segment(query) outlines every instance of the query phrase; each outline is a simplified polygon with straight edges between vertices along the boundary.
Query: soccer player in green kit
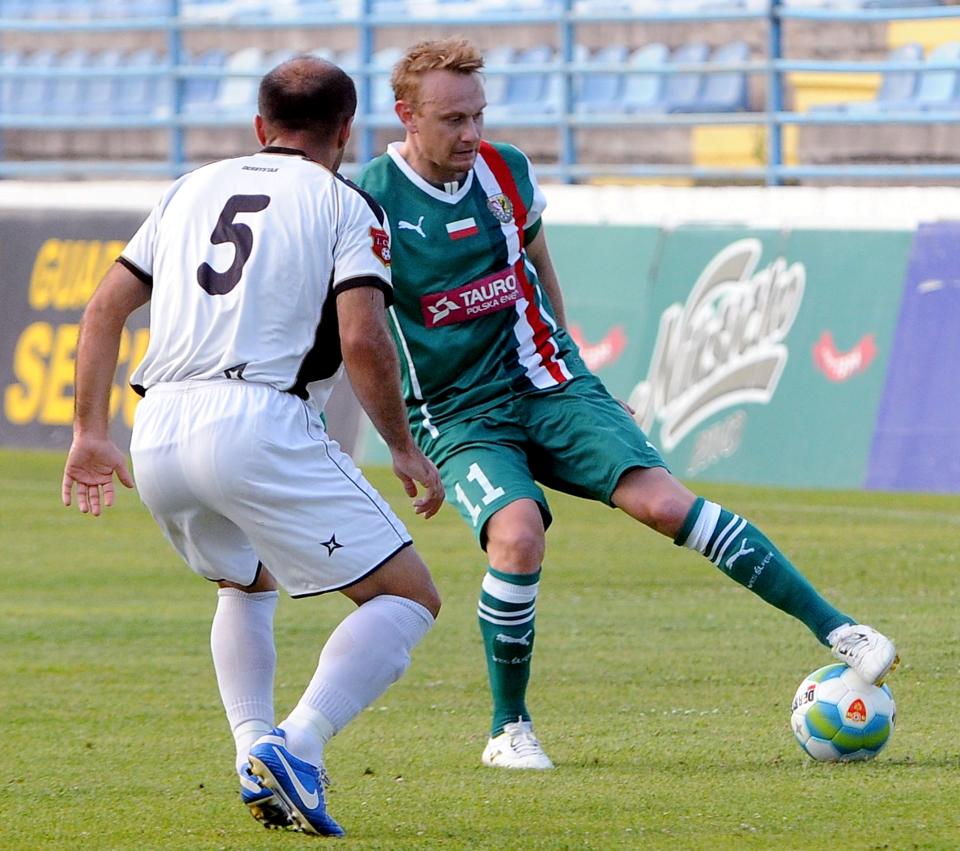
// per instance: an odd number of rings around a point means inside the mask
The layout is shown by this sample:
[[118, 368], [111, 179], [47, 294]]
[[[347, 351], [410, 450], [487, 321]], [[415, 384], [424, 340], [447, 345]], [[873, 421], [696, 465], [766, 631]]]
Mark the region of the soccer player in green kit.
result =
[[448, 495], [473, 530], [489, 561], [477, 607], [493, 701], [491, 736], [481, 758], [487, 766], [545, 770], [553, 765], [534, 734], [526, 699], [535, 635], [535, 610], [550, 510], [539, 484], [612, 505], [680, 545], [702, 553], [732, 579], [807, 625], [817, 638], [869, 682], [882, 681], [899, 659], [892, 641], [830, 605], [758, 528], [732, 511], [695, 495], [669, 473], [658, 451], [627, 412], [586, 368], [567, 331], [560, 284], [550, 257], [541, 217], [546, 201], [525, 155], [512, 145], [487, 143], [482, 136], [485, 103], [481, 53], [465, 39], [423, 41], [408, 50], [393, 70], [392, 84], [405, 137], [365, 167], [357, 182], [384, 207], [393, 226], [392, 261], [395, 301], [389, 315], [401, 356], [406, 403], [415, 440], [440, 470]]

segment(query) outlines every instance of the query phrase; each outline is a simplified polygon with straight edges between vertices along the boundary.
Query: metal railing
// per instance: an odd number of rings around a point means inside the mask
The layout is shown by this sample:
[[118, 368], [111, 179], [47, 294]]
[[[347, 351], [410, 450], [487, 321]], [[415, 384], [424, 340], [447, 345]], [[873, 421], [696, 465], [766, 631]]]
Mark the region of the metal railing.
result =
[[[960, 62], [826, 61], [786, 59], [783, 55], [783, 26], [788, 21], [853, 22], [960, 18], [959, 7], [861, 9], [788, 6], [777, 0], [760, 9], [721, 8], [671, 12], [593, 12], [576, 8], [573, 0], [561, 0], [558, 9], [449, 17], [435, 23], [461, 28], [538, 24], [556, 27], [559, 61], [535, 65], [488, 67], [488, 74], [550, 73], [560, 75], [564, 84], [558, 113], [489, 118], [488, 127], [555, 128], [558, 134], [558, 163], [538, 165], [538, 173], [566, 182], [601, 177], [640, 178], [687, 178], [695, 181], [780, 183], [810, 179], [881, 180], [960, 180], [960, 163], [882, 163], [822, 165], [790, 165], [783, 161], [783, 130], [788, 126], [960, 124], [960, 110], [890, 109], [874, 113], [789, 111], [785, 107], [786, 75], [793, 72], [829, 73], [959, 71]], [[396, 118], [372, 111], [372, 78], [385, 70], [371, 66], [375, 36], [381, 28], [422, 27], [426, 21], [408, 16], [374, 14], [372, 0], [361, 0], [357, 14], [338, 18], [310, 16], [205, 20], [184, 15], [181, 0], [170, 0], [166, 17], [67, 20], [0, 19], [0, 41], [6, 34], [161, 33], [165, 41], [165, 63], [148, 68], [0, 68], [0, 82], [45, 78], [155, 77], [170, 82], [170, 103], [165, 115], [117, 116], [43, 115], [39, 103], [35, 114], [10, 114], [0, 102], [0, 134], [10, 130], [43, 131], [157, 129], [168, 132], [167, 157], [154, 160], [0, 160], [0, 177], [13, 178], [62, 176], [177, 176], [199, 164], [186, 158], [185, 136], [191, 129], [248, 126], [250, 116], [184, 114], [181, 108], [184, 79], [193, 78], [259, 78], [266, 69], [236, 70], [202, 67], [186, 63], [183, 44], [186, 33], [216, 30], [351, 29], [356, 31], [358, 65], [344, 68], [361, 81], [356, 127], [356, 163], [364, 163], [374, 154], [376, 130], [396, 125]], [[576, 61], [577, 33], [582, 26], [605, 23], [700, 23], [717, 21], [761, 22], [766, 26], [767, 57], [743, 62], [668, 63], [634, 68]], [[765, 102], [763, 111], [707, 113], [579, 113], [575, 108], [575, 80], [582, 75], [613, 72], [649, 75], [737, 73], [765, 76]], [[765, 128], [765, 164], [754, 167], [701, 167], [693, 164], [595, 163], [579, 161], [575, 131], [587, 128], [657, 128], [747, 124]]]

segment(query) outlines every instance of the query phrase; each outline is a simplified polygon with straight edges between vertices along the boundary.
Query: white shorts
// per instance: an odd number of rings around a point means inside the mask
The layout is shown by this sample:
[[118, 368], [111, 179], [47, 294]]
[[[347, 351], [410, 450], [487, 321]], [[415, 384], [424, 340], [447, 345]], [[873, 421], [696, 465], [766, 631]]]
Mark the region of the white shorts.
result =
[[254, 582], [262, 562], [293, 598], [342, 589], [371, 573], [412, 541], [405, 527], [338, 444], [327, 436], [318, 412], [300, 399], [265, 385], [227, 379], [163, 384], [151, 388], [137, 409], [130, 447], [139, 494], [172, 545], [195, 572], [212, 581], [225, 580], [244, 586]]

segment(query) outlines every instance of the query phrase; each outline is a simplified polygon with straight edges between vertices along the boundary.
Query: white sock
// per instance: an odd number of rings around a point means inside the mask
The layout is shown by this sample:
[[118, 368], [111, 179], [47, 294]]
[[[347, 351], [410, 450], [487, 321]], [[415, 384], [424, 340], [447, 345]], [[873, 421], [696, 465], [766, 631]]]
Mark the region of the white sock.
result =
[[218, 592], [218, 603], [211, 629], [211, 649], [221, 697], [236, 745], [236, 766], [239, 773], [247, 761], [247, 756], [254, 741], [271, 730], [274, 724], [273, 692], [276, 657], [273, 635], [273, 619], [279, 596], [277, 591], [248, 593], [232, 588], [221, 588]]
[[320, 765], [325, 743], [400, 677], [409, 665], [411, 651], [433, 625], [434, 619], [425, 607], [407, 598], [382, 594], [366, 602], [345, 618], [333, 632], [322, 650], [316, 672], [303, 696], [288, 717], [280, 725], [287, 735], [287, 748], [296, 756], [314, 765]]

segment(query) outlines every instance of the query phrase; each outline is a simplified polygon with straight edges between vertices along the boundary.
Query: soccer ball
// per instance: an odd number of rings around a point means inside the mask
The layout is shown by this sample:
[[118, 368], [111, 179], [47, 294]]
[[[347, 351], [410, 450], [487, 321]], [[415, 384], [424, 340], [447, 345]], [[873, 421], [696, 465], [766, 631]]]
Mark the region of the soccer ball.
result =
[[791, 722], [797, 741], [807, 754], [818, 761], [856, 761], [872, 759], [883, 749], [893, 732], [896, 718], [895, 701], [887, 685], [877, 686], [867, 683], [852, 669], [845, 664], [837, 663], [820, 668], [808, 675], [800, 685], [793, 700]]

